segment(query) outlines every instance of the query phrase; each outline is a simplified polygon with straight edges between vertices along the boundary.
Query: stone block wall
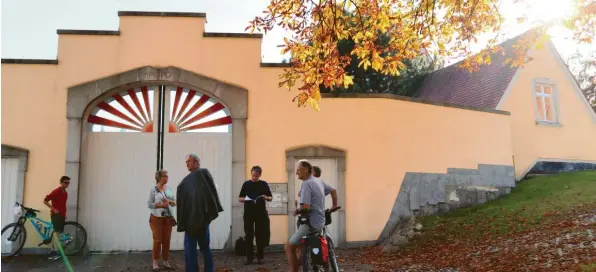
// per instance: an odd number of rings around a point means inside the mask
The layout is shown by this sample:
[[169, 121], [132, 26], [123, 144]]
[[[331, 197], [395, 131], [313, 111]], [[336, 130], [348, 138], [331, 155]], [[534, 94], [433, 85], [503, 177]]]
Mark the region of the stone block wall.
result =
[[511, 187], [515, 187], [514, 166], [480, 164], [477, 169], [448, 168], [446, 174], [428, 173], [406, 173], [387, 223], [379, 237], [379, 241], [383, 241], [391, 235], [399, 224], [400, 220], [414, 216], [422, 216], [431, 215], [477, 204], [483, 203], [509, 193]]
[[553, 174], [564, 172], [587, 171], [592, 171], [596, 170], [596, 163], [567, 162], [542, 161], [538, 161], [530, 170], [527, 175], [530, 176], [534, 175]]
[[468, 187], [447, 185], [446, 189], [448, 197], [448, 202], [442, 202], [435, 204], [426, 204], [412, 211], [414, 216], [426, 216], [439, 214], [448, 212], [459, 208], [463, 208], [483, 203], [500, 198], [500, 197], [508, 194], [511, 192], [511, 188], [507, 187], [502, 187], [476, 186]]

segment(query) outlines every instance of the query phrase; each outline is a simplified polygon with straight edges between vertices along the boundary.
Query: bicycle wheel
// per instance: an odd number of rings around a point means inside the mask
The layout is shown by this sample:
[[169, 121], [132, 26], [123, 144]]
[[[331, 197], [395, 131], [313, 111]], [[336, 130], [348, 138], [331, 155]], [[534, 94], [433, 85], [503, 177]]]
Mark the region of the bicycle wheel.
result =
[[329, 268], [334, 272], [339, 272], [339, 266], [337, 261], [337, 257], [335, 251], [334, 244], [333, 246], [333, 241], [330, 239], [328, 239], [328, 267], [326, 267], [326, 271], [330, 271]]
[[312, 265], [311, 254], [311, 250], [309, 246], [305, 245], [303, 245], [301, 251], [301, 260], [303, 272], [309, 272], [314, 271]]
[[69, 255], [74, 255], [78, 253], [85, 247], [87, 240], [87, 233], [83, 226], [76, 222], [70, 221], [66, 221], [64, 227], [64, 231], [59, 238], [63, 248], [64, 254]]
[[26, 240], [27, 235], [26, 230], [23, 226], [15, 222], [8, 225], [4, 227], [1, 231], [2, 238], [1, 243], [2, 243], [1, 250], [1, 257], [8, 257], [17, 255], [23, 247]]
[[301, 251], [302, 253], [301, 258], [302, 268], [303, 272], [321, 272], [325, 271], [325, 266], [323, 265], [315, 265], [312, 263], [312, 259], [311, 255], [312, 255], [311, 251], [312, 251], [311, 247], [307, 246], [303, 246]]

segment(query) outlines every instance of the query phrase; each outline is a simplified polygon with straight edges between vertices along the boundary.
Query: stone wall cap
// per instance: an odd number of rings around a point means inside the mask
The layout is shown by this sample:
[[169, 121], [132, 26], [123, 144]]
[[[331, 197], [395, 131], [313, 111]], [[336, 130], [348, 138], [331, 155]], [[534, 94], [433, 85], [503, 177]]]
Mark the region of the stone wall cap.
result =
[[57, 65], [59, 60], [55, 59], [8, 59], [2, 58], [1, 61], [2, 64], [46, 64]]
[[254, 34], [246, 33], [224, 33], [208, 32], [204, 32], [202, 37], [219, 37], [238, 38], [263, 38], [263, 34], [258, 33]]
[[206, 18], [206, 13], [190, 12], [170, 12], [148, 11], [119, 11], [117, 16], [148, 16], [169, 17], [189, 17]]
[[121, 34], [118, 30], [84, 30], [64, 29], [58, 29], [57, 32], [58, 35], [114, 35], [116, 36]]
[[287, 68], [291, 67], [291, 64], [289, 63], [262, 63], [261, 62], [260, 67], [265, 68]]

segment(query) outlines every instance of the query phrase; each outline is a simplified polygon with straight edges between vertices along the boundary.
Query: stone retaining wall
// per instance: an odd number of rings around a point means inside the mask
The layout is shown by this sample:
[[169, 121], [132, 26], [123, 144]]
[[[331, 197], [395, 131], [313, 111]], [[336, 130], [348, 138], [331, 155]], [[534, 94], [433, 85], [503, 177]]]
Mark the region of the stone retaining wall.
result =
[[467, 187], [446, 185], [446, 189], [448, 197], [448, 202], [442, 202], [435, 204], [427, 204], [422, 206], [418, 209], [413, 211], [413, 215], [417, 217], [420, 216], [429, 216], [448, 212], [459, 208], [463, 208], [484, 203], [488, 201], [494, 200], [510, 193], [512, 188], [506, 187], [495, 187], [481, 186]]
[[596, 163], [569, 162], [545, 161], [538, 161], [530, 170], [527, 175], [532, 176], [530, 175], [553, 174], [565, 172], [586, 171], [592, 171], [596, 170]]
[[414, 216], [425, 216], [482, 203], [510, 193], [511, 187], [515, 187], [514, 166], [480, 164], [477, 169], [471, 169], [449, 168], [446, 174], [426, 173], [406, 173], [386, 226], [379, 237], [378, 241], [384, 241], [397, 229], [399, 222]]

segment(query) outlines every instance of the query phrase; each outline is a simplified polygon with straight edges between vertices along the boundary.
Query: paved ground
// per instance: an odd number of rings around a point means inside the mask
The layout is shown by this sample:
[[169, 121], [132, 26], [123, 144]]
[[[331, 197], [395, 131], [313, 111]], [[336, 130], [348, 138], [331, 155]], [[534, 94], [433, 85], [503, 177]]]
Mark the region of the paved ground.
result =
[[[150, 253], [124, 253], [120, 254], [94, 254], [86, 256], [72, 256], [69, 259], [75, 271], [87, 272], [88, 271], [107, 271], [111, 272], [138, 271], [151, 271], [151, 258]], [[265, 265], [257, 265], [243, 266], [244, 258], [230, 253], [214, 253], [214, 257], [216, 264], [216, 270], [220, 272], [231, 271], [288, 271], [285, 256], [279, 251], [274, 253], [266, 253]], [[47, 271], [67, 271], [62, 261], [52, 261], [48, 260], [47, 256], [35, 255], [28, 255], [2, 259], [1, 268], [1, 272], [10, 271], [26, 271], [30, 272]], [[170, 259], [175, 269], [172, 271], [184, 271], [184, 264], [183, 251], [172, 252]], [[342, 271], [369, 271], [365, 265], [346, 264], [344, 258], [342, 258]], [[351, 251], [339, 251], [341, 258], [350, 255]], [[169, 271], [163, 269], [160, 271]]]

